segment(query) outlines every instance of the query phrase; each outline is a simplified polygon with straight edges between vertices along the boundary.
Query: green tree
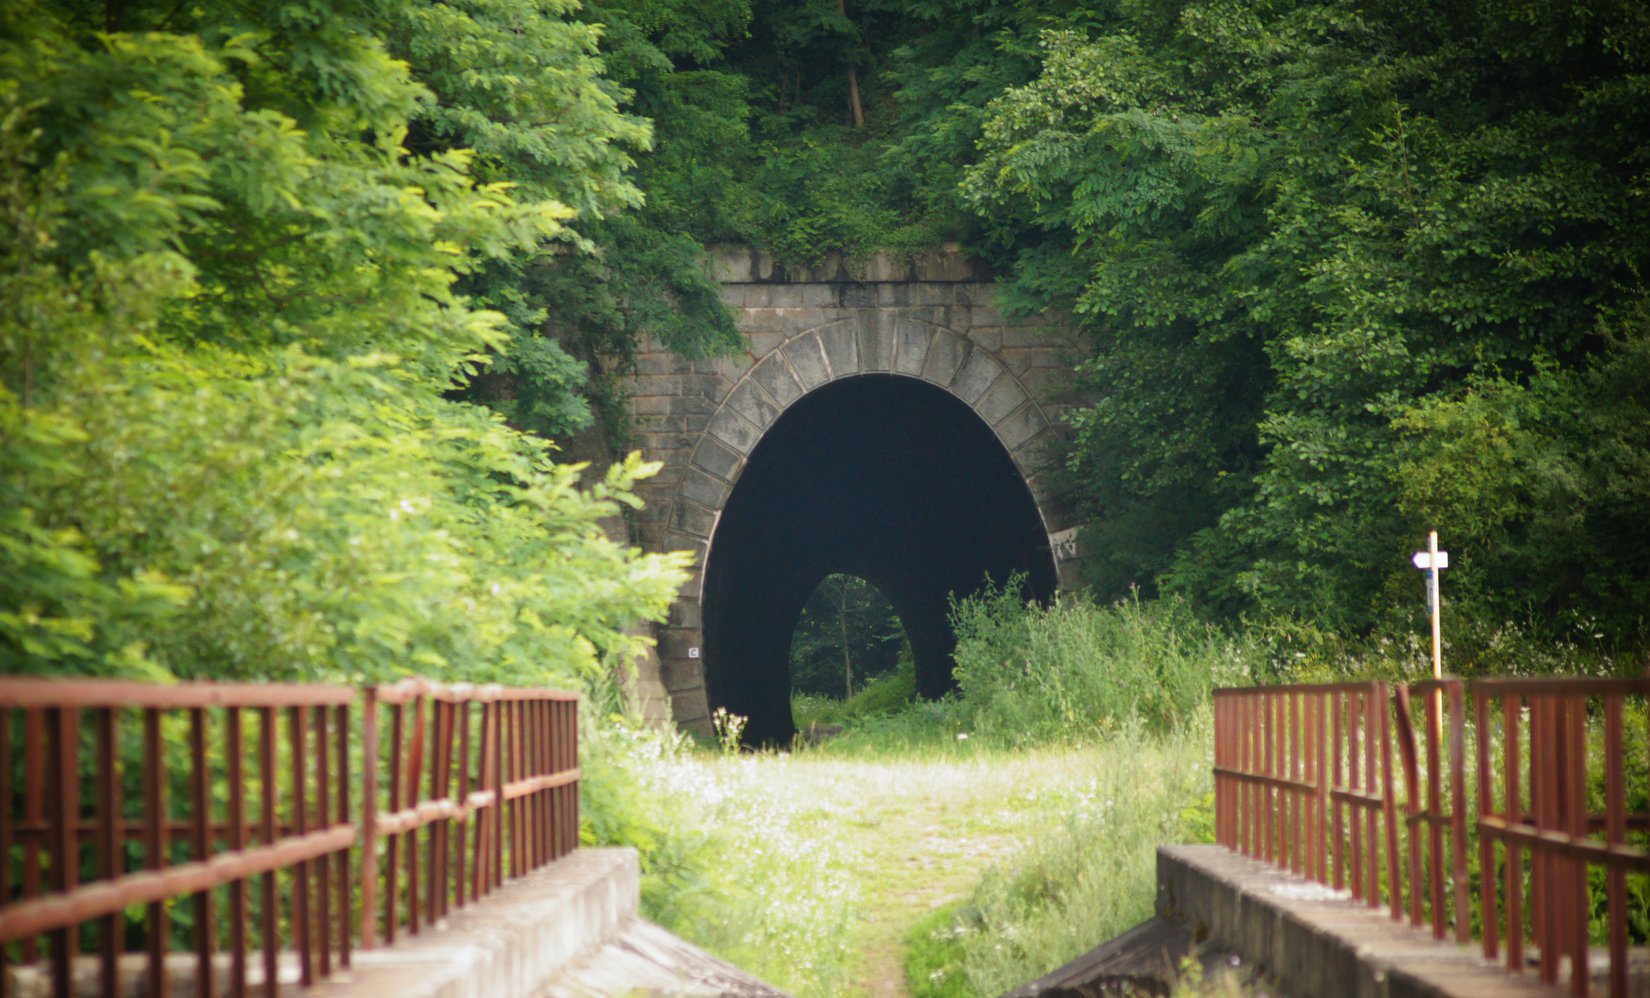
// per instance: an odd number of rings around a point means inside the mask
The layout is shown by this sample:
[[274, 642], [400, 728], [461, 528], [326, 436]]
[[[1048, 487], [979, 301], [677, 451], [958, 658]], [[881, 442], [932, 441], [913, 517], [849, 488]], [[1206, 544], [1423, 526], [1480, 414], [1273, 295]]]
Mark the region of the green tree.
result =
[[790, 662], [792, 690], [796, 692], [847, 699], [870, 680], [894, 670], [905, 641], [903, 625], [888, 599], [868, 581], [852, 575], [834, 574], [824, 579], [806, 601], [792, 636]]
[[[1626, 402], [1621, 389], [1574, 392], [1560, 405], [1548, 385], [1575, 380], [1601, 384], [1626, 354], [1605, 344], [1641, 312], [1650, 243], [1643, 221], [1646, 21], [1612, 0], [1578, 5], [1355, 5], [1337, 0], [1257, 5], [1211, 2], [1120, 6], [1111, 24], [1046, 33], [1040, 75], [990, 105], [978, 157], [964, 187], [1013, 261], [1016, 302], [1073, 309], [1095, 354], [1078, 372], [1096, 402], [1079, 415], [1067, 469], [1088, 506], [1104, 590], [1153, 583], [1230, 613], [1258, 610], [1304, 617], [1351, 635], [1376, 627], [1411, 584], [1406, 556], [1437, 514], [1417, 493], [1415, 453], [1475, 460], [1480, 521], [1533, 524], [1551, 504], [1522, 482], [1564, 482], [1550, 454], [1580, 455], [1603, 443], [1619, 463], [1635, 452], [1610, 414]], [[1581, 517], [1582, 550], [1621, 549], [1610, 584], [1567, 587], [1543, 612], [1595, 607], [1616, 643], [1639, 633], [1630, 576], [1642, 562], [1642, 541], [1616, 513]], [[1492, 461], [1471, 412], [1491, 404], [1544, 412], [1540, 431]], [[1461, 559], [1452, 577], [1473, 590], [1502, 586], [1528, 600], [1524, 577], [1547, 570], [1531, 548], [1513, 564]], [[1555, 416], [1563, 405], [1587, 410], [1572, 420]]]
[[[570, 235], [573, 205], [480, 176], [477, 153], [449, 147], [422, 153], [403, 144], [428, 93], [390, 52], [375, 5], [305, 4], [213, 10], [142, 4], [83, 10], [28, 3], [8, 8], [0, 34], [0, 210], [8, 237], [0, 252], [0, 670], [377, 681], [408, 672], [483, 680], [601, 683], [614, 658], [634, 649], [633, 620], [660, 614], [683, 577], [678, 557], [644, 555], [611, 543], [598, 527], [650, 468], [632, 458], [587, 493], [576, 488], [577, 469], [551, 463], [545, 443], [509, 429], [489, 411], [445, 397], [458, 375], [506, 342], [505, 320], [456, 290], [484, 264]], [[595, 62], [575, 60], [560, 96], [587, 119], [592, 149], [627, 128], [595, 80]], [[564, 22], [570, 40], [589, 32]]]

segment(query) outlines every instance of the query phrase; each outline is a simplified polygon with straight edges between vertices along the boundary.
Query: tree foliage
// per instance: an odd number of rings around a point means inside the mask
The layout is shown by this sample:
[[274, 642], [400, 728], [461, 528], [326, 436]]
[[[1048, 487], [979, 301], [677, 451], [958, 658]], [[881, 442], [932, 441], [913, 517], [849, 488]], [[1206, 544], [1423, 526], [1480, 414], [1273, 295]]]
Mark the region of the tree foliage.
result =
[[792, 636], [790, 654], [791, 686], [793, 693], [849, 699], [870, 681], [895, 669], [906, 642], [903, 625], [889, 600], [868, 581], [845, 573], [826, 576], [805, 603]]
[[[636, 459], [616, 465], [593, 490], [577, 489], [578, 469], [552, 463], [547, 442], [512, 431], [487, 410], [445, 397], [458, 376], [507, 342], [507, 320], [459, 291], [488, 265], [574, 235], [568, 222], [591, 205], [628, 203], [621, 141], [637, 134], [596, 74], [589, 30], [534, 6], [536, 38], [567, 60], [551, 92], [569, 131], [547, 124], [537, 143], [480, 151], [409, 146], [432, 96], [392, 49], [428, 42], [451, 54], [497, 39], [485, 20], [391, 21], [380, 6], [327, 3], [217, 9], [135, 4], [85, 11], [32, 4], [10, 7], [0, 30], [0, 215], [9, 236], [0, 253], [0, 665], [4, 671], [380, 681], [405, 672], [524, 682], [592, 680], [638, 640], [626, 634], [635, 617], [660, 614], [682, 578], [679, 558], [627, 551], [599, 529], [649, 468]], [[542, 154], [559, 141], [554, 180], [530, 189], [493, 178], [491, 158]]]
[[1649, 556], [1642, 441], [1645, 384], [1630, 377], [1645, 338], [1646, 186], [1645, 18], [1620, 4], [1238, 4], [1124, 5], [1099, 29], [1047, 32], [1039, 76], [993, 101], [964, 187], [1012, 258], [1018, 294], [1028, 303], [1071, 306], [1095, 349], [1078, 374], [1097, 401], [1078, 416], [1068, 466], [1088, 504], [1106, 591], [1133, 583], [1187, 593], [1228, 612], [1263, 610], [1310, 618], [1352, 634], [1377, 625], [1414, 591], [1406, 554], [1429, 526], [1443, 530], [1471, 613], [1493, 616], [1591, 614], [1619, 641], [1639, 640]]

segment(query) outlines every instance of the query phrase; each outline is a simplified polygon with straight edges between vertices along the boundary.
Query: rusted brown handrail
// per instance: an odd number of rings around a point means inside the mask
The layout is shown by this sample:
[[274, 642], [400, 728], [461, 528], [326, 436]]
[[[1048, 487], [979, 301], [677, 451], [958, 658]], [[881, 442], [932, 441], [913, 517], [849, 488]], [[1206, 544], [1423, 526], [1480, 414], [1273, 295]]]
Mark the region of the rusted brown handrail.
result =
[[[401, 926], [411, 933], [491, 891], [506, 878], [506, 855], [510, 876], [520, 876], [570, 852], [577, 846], [577, 696], [560, 691], [511, 689], [410, 679], [366, 691], [365, 738], [369, 746], [380, 747], [379, 709], [389, 711], [389, 751], [377, 753], [389, 766], [366, 773], [364, 838], [371, 845], [362, 856], [363, 905], [360, 930], [361, 944], [393, 943]], [[425, 848], [422, 866], [418, 847], [421, 833]], [[385, 846], [381, 868], [378, 842]]]
[[[274, 994], [276, 958], [283, 942], [276, 931], [284, 901], [295, 932], [303, 983], [313, 982], [315, 955], [328, 970], [334, 949], [347, 963], [349, 940], [345, 924], [324, 917], [330, 902], [348, 905], [347, 854], [357, 835], [349, 816], [349, 713], [354, 691], [337, 686], [197, 683], [169, 685], [103, 680], [66, 681], [0, 677], [0, 864], [8, 864], [12, 842], [20, 845], [23, 863], [16, 874], [0, 865], [5, 904], [0, 909], [0, 943], [17, 942], [24, 962], [37, 959], [40, 936], [46, 936], [54, 994], [67, 996], [82, 928], [96, 927], [99, 992], [117, 994], [118, 959], [128, 931], [125, 909], [141, 905], [146, 912], [135, 929], [146, 941], [148, 994], [164, 994], [172, 931], [164, 901], [191, 896], [198, 993], [211, 994], [217, 905], [228, 904], [232, 994], [244, 994], [252, 939], [246, 931], [256, 883], [266, 993]], [[22, 785], [16, 788], [11, 724], [21, 713]], [[220, 780], [229, 792], [222, 819], [214, 822], [212, 788]], [[120, 734], [128, 723], [139, 731], [136, 752], [123, 752]], [[176, 783], [185, 784], [182, 802], [167, 800]], [[140, 833], [133, 843], [128, 812], [136, 812]], [[256, 788], [258, 812], [248, 811], [248, 787]], [[138, 786], [135, 799], [124, 799], [125, 783]], [[94, 870], [91, 882], [79, 883], [82, 868]], [[277, 891], [277, 873], [284, 873], [288, 889]], [[89, 808], [81, 797], [86, 782], [92, 790]], [[180, 770], [187, 779], [168, 780], [170, 769]], [[313, 921], [311, 903], [319, 904], [322, 918]], [[81, 751], [85, 733], [90, 733], [90, 752]], [[179, 835], [178, 809], [188, 814]]]
[[[1475, 847], [1482, 879], [1478, 887], [1484, 953], [1515, 971], [1524, 967], [1527, 942], [1539, 949], [1541, 979], [1556, 983], [1567, 964], [1572, 995], [1589, 993], [1589, 867], [1604, 869], [1610, 994], [1628, 993], [1627, 876], [1650, 875], [1650, 852], [1628, 834], [1650, 829], [1650, 815], [1629, 813], [1624, 743], [1627, 706], [1633, 704], [1635, 723], [1650, 722], [1650, 677], [1635, 679], [1536, 679], [1440, 680], [1411, 684], [1350, 683], [1216, 690], [1216, 832], [1220, 843], [1341, 889], [1341, 848], [1349, 848], [1353, 897], [1380, 904], [1379, 853], [1386, 853], [1386, 891], [1394, 919], [1407, 918], [1437, 935], [1467, 942], [1472, 935], [1469, 857]], [[1394, 734], [1403, 776], [1405, 821], [1395, 822], [1391, 766]], [[1475, 744], [1476, 817], [1469, 813], [1466, 760], [1469, 737]], [[1362, 809], [1346, 827], [1334, 805], [1342, 803]], [[1589, 787], [1604, 797], [1604, 812], [1589, 810]], [[1407, 846], [1407, 871], [1398, 865], [1399, 839]], [[1377, 842], [1376, 815], [1385, 820], [1384, 842]], [[1601, 762], [1589, 769], [1589, 738]], [[1474, 711], [1469, 731], [1465, 702], [1470, 692]], [[1415, 725], [1415, 701], [1421, 704], [1420, 734]]]
[[[1628, 923], [1626, 906], [1627, 874], [1650, 875], [1650, 851], [1628, 843], [1628, 828], [1645, 817], [1628, 815], [1624, 741], [1627, 704], [1636, 699], [1639, 724], [1650, 720], [1650, 678], [1631, 679], [1504, 679], [1476, 681], [1471, 688], [1478, 739], [1476, 758], [1479, 784], [1477, 832], [1480, 863], [1486, 881], [1493, 883], [1496, 858], [1502, 858], [1503, 899], [1492, 888], [1480, 891], [1484, 954], [1491, 959], [1504, 958], [1509, 969], [1523, 969], [1527, 940], [1539, 948], [1541, 980], [1557, 982], [1564, 961], [1571, 965], [1570, 988], [1572, 995], [1589, 994], [1588, 962], [1591, 909], [1588, 875], [1591, 866], [1604, 869], [1610, 995], [1628, 994]], [[1496, 801], [1489, 733], [1498, 716], [1502, 744], [1500, 801]], [[1603, 775], [1604, 815], [1591, 813], [1587, 794], [1595, 776]], [[1602, 729], [1601, 775], [1590, 771], [1588, 740]], [[1531, 916], [1526, 925], [1523, 900], [1528, 886]]]
[[[479, 825], [469, 898], [478, 897], [508, 875], [518, 875], [571, 851], [577, 843], [577, 695], [557, 691], [440, 684], [415, 679], [367, 692], [366, 710], [351, 717], [357, 691], [340, 686], [212, 683], [157, 684], [115, 680], [63, 680], [0, 676], [0, 998], [7, 994], [9, 959], [33, 965], [43, 957], [54, 995], [67, 996], [83, 937], [94, 944], [99, 993], [117, 995], [120, 951], [134, 939], [147, 953], [144, 982], [149, 995], [166, 993], [166, 958], [179, 931], [169, 924], [167, 902], [193, 898], [188, 943], [196, 954], [195, 994], [213, 994], [212, 961], [222, 952], [229, 957], [228, 991], [238, 997], [260, 981], [249, 973], [251, 954], [261, 949], [261, 991], [277, 993], [279, 955], [290, 951], [305, 986], [349, 964], [358, 924], [350, 909], [357, 882], [364, 901], [359, 939], [372, 943], [378, 843], [406, 848], [410, 930], [418, 930], [417, 839], [421, 828], [429, 848], [430, 887], [421, 900], [429, 921], [447, 910], [448, 844], [456, 837], [457, 903], [464, 904], [464, 827]], [[373, 729], [379, 704], [390, 704], [396, 732], [393, 746], [381, 745]], [[381, 770], [401, 794], [389, 812], [381, 813], [375, 786]], [[363, 765], [362, 828], [353, 819], [351, 765]], [[386, 935], [394, 935], [394, 874], [385, 897]], [[417, 745], [401, 744], [402, 713], [413, 715]], [[462, 758], [459, 794], [451, 791], [454, 744]], [[468, 721], [472, 711], [483, 715], [473, 734]]]
[[1381, 852], [1376, 843], [1385, 840], [1388, 872], [1396, 865], [1396, 826], [1385, 684], [1376, 682], [1218, 689], [1214, 695], [1216, 718], [1215, 772], [1218, 841], [1228, 847], [1282, 866], [1339, 890], [1350, 885], [1352, 896], [1376, 907], [1382, 903]]

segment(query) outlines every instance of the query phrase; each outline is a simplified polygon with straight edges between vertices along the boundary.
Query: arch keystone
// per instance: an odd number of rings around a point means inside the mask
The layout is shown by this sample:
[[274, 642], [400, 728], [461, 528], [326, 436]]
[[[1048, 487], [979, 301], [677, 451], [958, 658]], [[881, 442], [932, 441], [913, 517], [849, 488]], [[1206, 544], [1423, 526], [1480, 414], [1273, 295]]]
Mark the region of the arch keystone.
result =
[[908, 319], [902, 319], [896, 326], [897, 351], [894, 368], [896, 372], [912, 376], [920, 376], [926, 365], [930, 344], [935, 334], [932, 326]]
[[895, 331], [891, 317], [882, 310], [864, 310], [859, 313], [858, 340], [860, 362], [857, 370], [861, 373], [892, 371], [896, 346]]

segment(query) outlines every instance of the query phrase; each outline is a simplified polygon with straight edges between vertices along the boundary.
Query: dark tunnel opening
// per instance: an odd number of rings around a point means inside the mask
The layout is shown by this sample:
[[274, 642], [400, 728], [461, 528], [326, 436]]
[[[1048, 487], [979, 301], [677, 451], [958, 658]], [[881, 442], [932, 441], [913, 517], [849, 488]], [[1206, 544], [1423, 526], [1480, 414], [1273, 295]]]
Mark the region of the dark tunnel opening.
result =
[[749, 717], [745, 738], [752, 743], [785, 744], [795, 734], [789, 699], [790, 641], [804, 602], [824, 578], [836, 572], [860, 576], [886, 595], [904, 624], [915, 660], [919, 695], [935, 698], [951, 688], [954, 639], [947, 616], [949, 596], [973, 593], [986, 581], [1024, 572], [1028, 597], [1047, 600], [1057, 585], [1045, 529], [1028, 486], [993, 432], [967, 405], [942, 389], [914, 378], [869, 374], [832, 382], [791, 405], [760, 440], [722, 510], [708, 553], [703, 594], [705, 671], [710, 705]]

